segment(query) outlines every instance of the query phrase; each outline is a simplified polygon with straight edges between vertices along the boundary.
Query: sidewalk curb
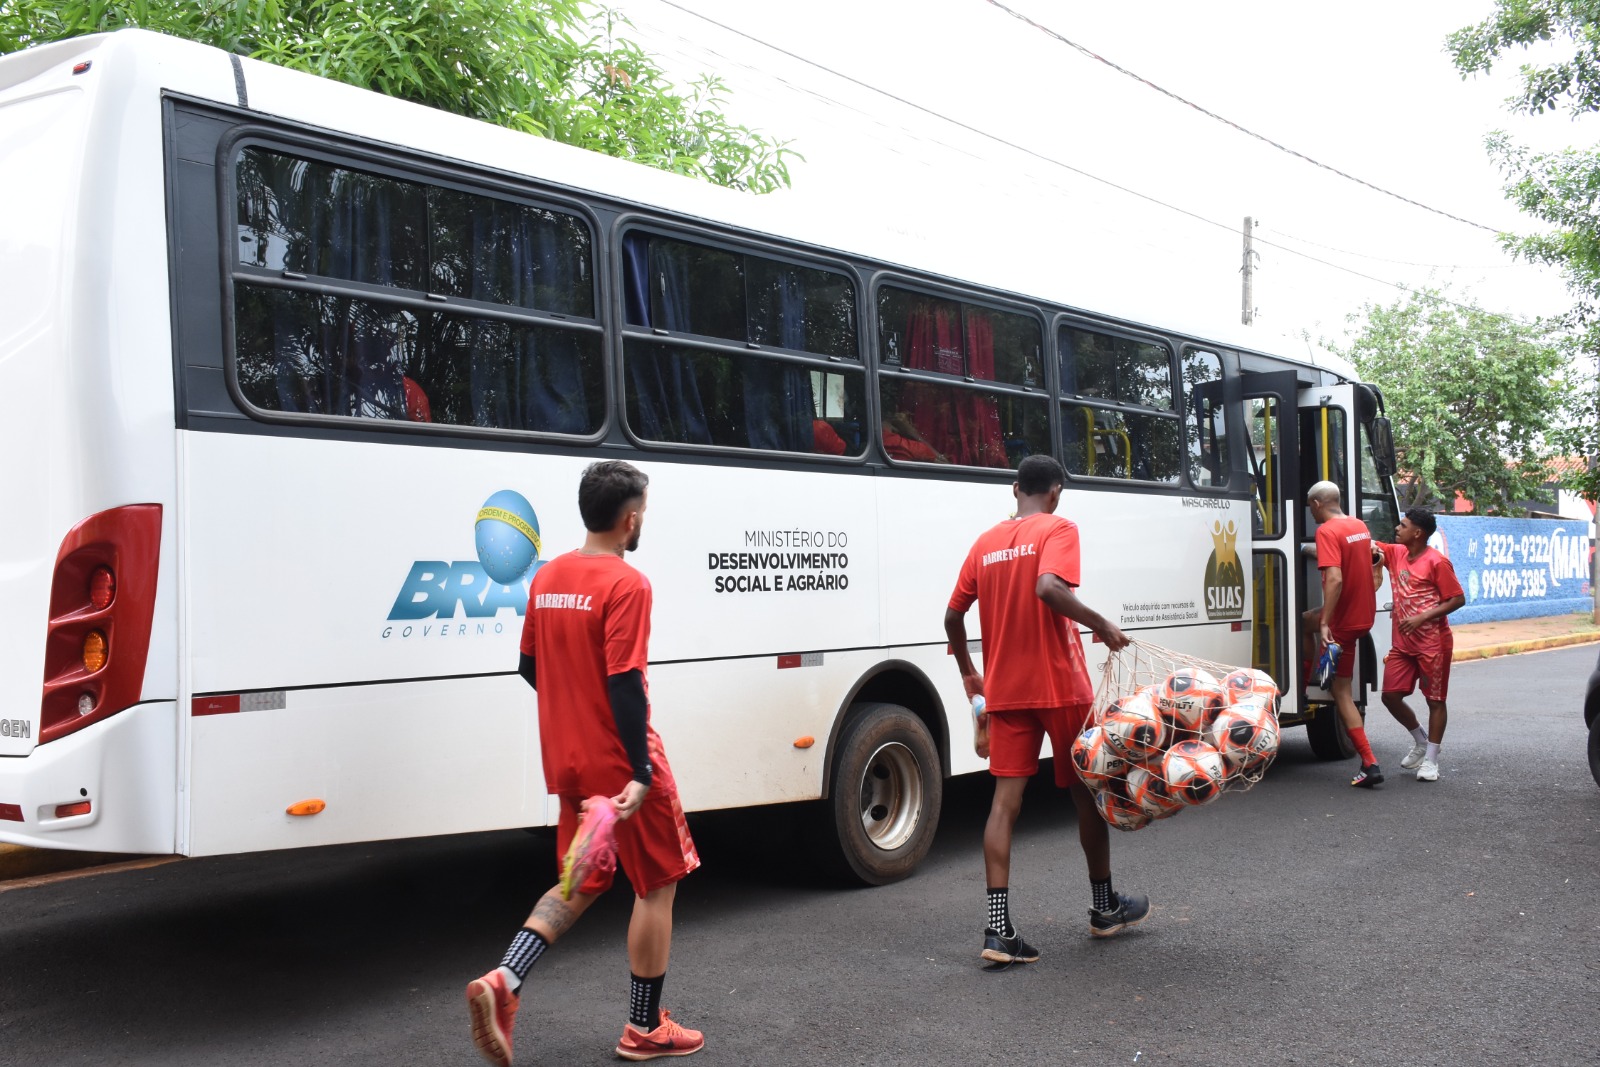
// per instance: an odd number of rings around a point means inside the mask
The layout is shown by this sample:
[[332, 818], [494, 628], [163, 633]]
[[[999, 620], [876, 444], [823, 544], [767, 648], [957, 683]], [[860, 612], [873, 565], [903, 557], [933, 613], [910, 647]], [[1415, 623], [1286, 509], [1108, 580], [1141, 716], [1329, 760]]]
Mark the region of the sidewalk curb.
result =
[[1600, 631], [1568, 634], [1468, 649], [1455, 650], [1452, 657], [1452, 663], [1511, 655], [1569, 646], [1589, 644], [1600, 642]]
[[72, 850], [43, 849], [26, 846], [0, 843], [0, 882], [59, 874], [68, 871], [109, 866], [148, 857], [121, 853], [87, 852]]

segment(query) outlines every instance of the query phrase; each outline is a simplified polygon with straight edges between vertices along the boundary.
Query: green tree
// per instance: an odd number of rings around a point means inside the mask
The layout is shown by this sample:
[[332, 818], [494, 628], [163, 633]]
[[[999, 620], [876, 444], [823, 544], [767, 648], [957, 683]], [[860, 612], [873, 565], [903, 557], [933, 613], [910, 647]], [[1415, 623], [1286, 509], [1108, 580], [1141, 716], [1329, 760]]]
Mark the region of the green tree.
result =
[[578, 0], [0, 0], [0, 54], [47, 42], [127, 27], [140, 27], [194, 40], [241, 54], [733, 188], [762, 193], [790, 185], [789, 160], [800, 158], [788, 145], [729, 121], [722, 112], [727, 90], [720, 80], [704, 75], [679, 91], [650, 54], [617, 32], [628, 23], [619, 13]]
[[1402, 506], [1450, 507], [1458, 491], [1474, 502], [1476, 512], [1484, 514], [1512, 514], [1512, 502], [1532, 498], [1547, 480], [1546, 463], [1552, 451], [1546, 434], [1568, 399], [1570, 362], [1558, 336], [1540, 324], [1528, 325], [1507, 316], [1454, 302], [1437, 290], [1426, 290], [1387, 306], [1367, 305], [1361, 314], [1352, 316], [1352, 342], [1341, 350], [1365, 379], [1381, 384], [1395, 439]]
[[[1508, 179], [1507, 196], [1524, 212], [1551, 227], [1542, 233], [1501, 236], [1505, 246], [1520, 258], [1561, 268], [1577, 303], [1566, 324], [1576, 338], [1581, 357], [1600, 369], [1600, 266], [1600, 148], [1590, 146], [1545, 153], [1534, 152], [1498, 131], [1487, 142], [1490, 154]], [[1595, 0], [1496, 0], [1495, 11], [1481, 23], [1458, 30], [1447, 38], [1447, 46], [1462, 77], [1486, 72], [1511, 53], [1536, 46], [1553, 56], [1548, 62], [1521, 64], [1519, 92], [1507, 102], [1512, 111], [1532, 115], [1564, 111], [1574, 118], [1600, 111], [1600, 3]], [[1586, 457], [1588, 470], [1571, 472], [1562, 480], [1592, 502], [1600, 497], [1600, 372], [1574, 393], [1566, 419], [1552, 430], [1552, 443], [1566, 454]]]

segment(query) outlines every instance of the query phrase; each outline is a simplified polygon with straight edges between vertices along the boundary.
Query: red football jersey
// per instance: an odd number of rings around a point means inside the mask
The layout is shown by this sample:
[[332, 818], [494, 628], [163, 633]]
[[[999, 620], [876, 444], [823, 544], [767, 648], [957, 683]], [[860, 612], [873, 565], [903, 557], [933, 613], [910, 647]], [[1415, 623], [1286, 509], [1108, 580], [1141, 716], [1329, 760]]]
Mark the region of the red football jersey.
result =
[[1373, 564], [1370, 533], [1364, 522], [1349, 516], [1341, 516], [1322, 524], [1316, 532], [1317, 562], [1320, 569], [1338, 565], [1342, 572], [1342, 589], [1330, 623], [1332, 629], [1341, 632], [1364, 632], [1370, 630], [1375, 619], [1376, 601], [1373, 585]]
[[569, 796], [616, 795], [632, 777], [632, 766], [616, 730], [606, 678], [635, 669], [646, 673], [652, 599], [651, 585], [642, 573], [615, 555], [587, 555], [573, 550], [550, 561], [534, 573], [520, 649], [536, 658], [539, 726], [546, 786], [549, 793]]
[[977, 600], [982, 634], [982, 657], [987, 711], [1061, 707], [1092, 702], [1093, 694], [1076, 625], [1053, 611], [1035, 594], [1039, 575], [1051, 573], [1075, 588], [1081, 582], [1078, 526], [1065, 518], [1043, 513], [1000, 523], [980, 536], [969, 550], [948, 607], [964, 612]]
[[1442, 616], [1424, 624], [1410, 634], [1402, 633], [1398, 624], [1406, 619], [1415, 617], [1449, 599], [1464, 594], [1448, 558], [1431, 547], [1425, 547], [1416, 559], [1411, 559], [1406, 546], [1379, 542], [1391, 577], [1394, 601], [1392, 648], [1410, 654], [1440, 653], [1444, 640], [1451, 632], [1446, 616]]

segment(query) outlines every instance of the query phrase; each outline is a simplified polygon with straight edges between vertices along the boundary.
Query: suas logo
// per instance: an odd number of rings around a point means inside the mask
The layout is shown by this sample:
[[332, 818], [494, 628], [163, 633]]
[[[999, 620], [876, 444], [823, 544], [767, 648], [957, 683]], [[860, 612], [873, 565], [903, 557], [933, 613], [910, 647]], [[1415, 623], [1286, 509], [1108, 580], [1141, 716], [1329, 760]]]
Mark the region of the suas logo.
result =
[[520, 616], [525, 613], [531, 578], [541, 565], [542, 540], [537, 515], [525, 497], [512, 490], [500, 490], [487, 499], [477, 513], [473, 527], [477, 560], [453, 561], [415, 560], [387, 617], [392, 622], [411, 623], [437, 619], [440, 623], [385, 628], [383, 636], [464, 636], [470, 633], [503, 632], [503, 623], [457, 621], [452, 625], [448, 620], [492, 620], [505, 608]]
[[1244, 579], [1236, 548], [1237, 528], [1231, 519], [1224, 528], [1221, 521], [1213, 521], [1211, 534], [1214, 546], [1205, 571], [1205, 608], [1208, 620], [1217, 622], [1242, 619], [1244, 607]]

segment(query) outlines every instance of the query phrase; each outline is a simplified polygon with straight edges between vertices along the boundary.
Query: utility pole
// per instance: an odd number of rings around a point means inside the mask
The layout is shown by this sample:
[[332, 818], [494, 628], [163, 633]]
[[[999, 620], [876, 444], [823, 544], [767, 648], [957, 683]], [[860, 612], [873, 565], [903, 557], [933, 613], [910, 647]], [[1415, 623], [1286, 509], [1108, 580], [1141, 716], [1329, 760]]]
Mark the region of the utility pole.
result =
[[1243, 221], [1243, 255], [1241, 271], [1242, 277], [1242, 291], [1241, 320], [1244, 325], [1251, 325], [1255, 314], [1253, 299], [1253, 274], [1255, 254], [1252, 247], [1253, 218], [1246, 216]]

